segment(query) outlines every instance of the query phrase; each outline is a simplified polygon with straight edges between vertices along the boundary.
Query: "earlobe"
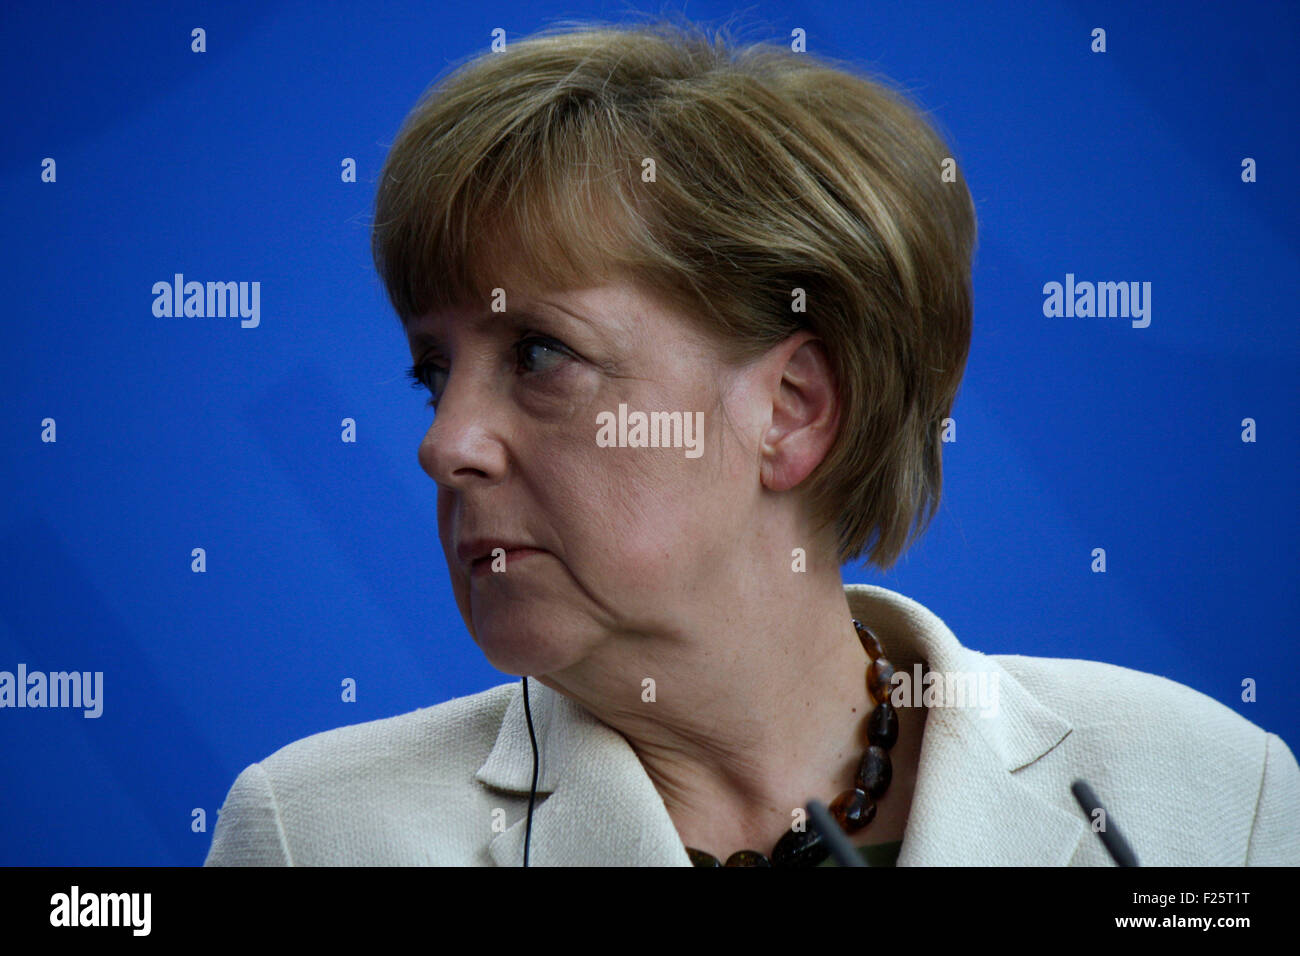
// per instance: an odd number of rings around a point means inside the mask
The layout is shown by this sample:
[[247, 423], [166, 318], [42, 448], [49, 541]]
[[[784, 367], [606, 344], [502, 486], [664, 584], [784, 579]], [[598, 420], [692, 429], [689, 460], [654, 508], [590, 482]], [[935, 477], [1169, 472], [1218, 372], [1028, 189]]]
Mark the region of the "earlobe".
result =
[[809, 470], [802, 467], [797, 449], [793, 447], [796, 435], [788, 435], [775, 447], [765, 444], [767, 451], [763, 452], [760, 472], [764, 486], [772, 491], [786, 491], [798, 485], [804, 478]]
[[760, 481], [765, 488], [774, 491], [783, 491], [788, 487], [781, 480], [782, 467], [780, 459], [783, 454], [782, 442], [788, 437], [781, 427], [774, 423], [768, 427], [761, 442], [759, 451]]

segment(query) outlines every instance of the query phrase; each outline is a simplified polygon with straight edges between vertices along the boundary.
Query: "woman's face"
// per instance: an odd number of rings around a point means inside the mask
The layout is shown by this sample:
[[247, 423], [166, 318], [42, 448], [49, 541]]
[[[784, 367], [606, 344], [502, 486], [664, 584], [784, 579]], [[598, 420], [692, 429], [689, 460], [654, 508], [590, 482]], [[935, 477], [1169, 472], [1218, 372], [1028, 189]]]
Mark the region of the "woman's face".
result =
[[[716, 614], [714, 584], [744, 564], [744, 555], [728, 553], [759, 497], [758, 442], [764, 426], [758, 376], [723, 364], [716, 349], [681, 317], [629, 284], [620, 283], [527, 298], [513, 293], [504, 312], [459, 308], [414, 320], [407, 329], [412, 356], [437, 402], [435, 419], [419, 447], [420, 466], [437, 482], [439, 532], [457, 602], [471, 634], [492, 665], [509, 674], [543, 675], [568, 668], [608, 641], [634, 641], [647, 634], [666, 635], [704, 608]], [[679, 447], [603, 447], [597, 436], [619, 441], [620, 404], [629, 425], [623, 436], [630, 443], [637, 413], [677, 411], [684, 428], [662, 436], [679, 440]], [[533, 549], [471, 564], [490, 553], [493, 542]], [[702, 419], [703, 433], [684, 429]]]

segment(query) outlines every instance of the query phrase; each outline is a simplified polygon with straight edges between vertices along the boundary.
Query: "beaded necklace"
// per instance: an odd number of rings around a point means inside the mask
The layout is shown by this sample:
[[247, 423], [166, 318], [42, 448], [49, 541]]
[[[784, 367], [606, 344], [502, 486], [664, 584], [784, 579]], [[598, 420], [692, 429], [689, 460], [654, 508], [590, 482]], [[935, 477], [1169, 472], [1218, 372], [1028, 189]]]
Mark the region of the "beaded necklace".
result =
[[[892, 767], [889, 752], [896, 742], [898, 731], [897, 713], [888, 699], [895, 669], [884, 656], [880, 642], [871, 630], [855, 619], [853, 624], [869, 660], [866, 676], [868, 695], [876, 703], [866, 720], [869, 745], [862, 756], [853, 786], [840, 793], [829, 806], [830, 813], [846, 833], [855, 834], [869, 824], [876, 815], [876, 801], [886, 792], [892, 778]], [[686, 848], [693, 865], [699, 867], [809, 867], [818, 866], [831, 852], [819, 832], [806, 826], [801, 830], [789, 829], [778, 841], [769, 857], [756, 850], [740, 850], [730, 855], [724, 864], [715, 856], [697, 848]]]

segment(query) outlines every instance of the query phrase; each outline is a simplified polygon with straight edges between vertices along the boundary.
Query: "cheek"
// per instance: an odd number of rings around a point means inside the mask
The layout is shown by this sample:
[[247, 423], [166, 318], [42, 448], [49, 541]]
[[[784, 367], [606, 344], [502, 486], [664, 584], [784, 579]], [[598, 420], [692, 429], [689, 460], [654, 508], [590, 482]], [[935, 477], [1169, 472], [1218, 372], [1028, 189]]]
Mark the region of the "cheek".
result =
[[592, 448], [584, 456], [581, 465], [568, 472], [564, 499], [555, 510], [563, 523], [556, 529], [575, 560], [596, 578], [628, 590], [662, 591], [666, 583], [697, 575], [708, 544], [719, 536], [718, 524], [728, 522], [729, 490], [721, 486], [718, 463], [703, 458], [686, 460], [679, 449]]
[[700, 457], [687, 457], [685, 448], [600, 447], [597, 443], [597, 412], [617, 410], [619, 402], [626, 402], [630, 409], [705, 409], [708, 395], [681, 398], [692, 390], [682, 387], [645, 394], [621, 395], [586, 404], [584, 412], [560, 427], [534, 430], [521, 450], [528, 462], [547, 462], [544, 472], [529, 469], [541, 483], [534, 491], [573, 574], [604, 595], [663, 592], [665, 587], [689, 588], [691, 579], [708, 573], [708, 565], [718, 557], [709, 550], [733, 539], [732, 531], [748, 505], [745, 494], [746, 458], [733, 447], [722, 447], [721, 422], [706, 410]]

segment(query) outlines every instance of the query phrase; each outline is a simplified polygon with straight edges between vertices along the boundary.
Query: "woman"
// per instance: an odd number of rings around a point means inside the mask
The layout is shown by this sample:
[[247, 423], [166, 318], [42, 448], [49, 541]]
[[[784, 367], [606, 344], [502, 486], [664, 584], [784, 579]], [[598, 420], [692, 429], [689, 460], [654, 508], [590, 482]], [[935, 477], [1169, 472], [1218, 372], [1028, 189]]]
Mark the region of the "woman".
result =
[[[803, 813], [810, 797], [831, 805], [850, 841], [874, 864], [1111, 865], [1097, 831], [1120, 828], [1143, 864], [1300, 863], [1300, 772], [1286, 744], [1205, 696], [1161, 678], [1101, 663], [987, 655], [963, 648], [939, 617], [883, 587], [841, 585], [840, 565], [861, 557], [887, 570], [933, 517], [941, 487], [941, 431], [954, 403], [970, 340], [974, 208], [960, 168], [917, 110], [883, 84], [807, 56], [764, 47], [735, 51], [685, 30], [662, 26], [549, 32], [469, 63], [427, 94], [407, 119], [380, 178], [374, 236], [375, 262], [408, 337], [414, 378], [436, 410], [418, 459], [437, 486], [439, 534], [467, 630], [496, 669], [528, 678], [406, 715], [326, 732], [294, 743], [239, 775], [223, 808], [207, 863], [818, 865], [828, 850]], [[1069, 789], [1077, 778], [1092, 784], [1101, 806], [1080, 808]], [[1207, 794], [1228, 822], [1203, 833]]]

